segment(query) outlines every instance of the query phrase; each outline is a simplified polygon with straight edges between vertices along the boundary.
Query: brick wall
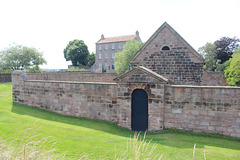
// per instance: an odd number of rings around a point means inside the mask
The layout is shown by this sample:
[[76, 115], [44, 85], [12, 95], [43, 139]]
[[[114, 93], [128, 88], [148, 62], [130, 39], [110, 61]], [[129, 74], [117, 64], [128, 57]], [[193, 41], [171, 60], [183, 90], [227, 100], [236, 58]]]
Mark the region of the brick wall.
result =
[[0, 73], [0, 83], [12, 82], [11, 81], [11, 74]]
[[113, 82], [113, 79], [118, 75], [115, 73], [93, 73], [77, 71], [73, 71], [69, 72], [53, 72], [35, 73], [27, 73], [28, 76], [30, 80], [45, 80], [62, 81], [68, 81], [85, 82]]
[[166, 128], [186, 129], [200, 132], [213, 133], [219, 133], [236, 137], [240, 137], [240, 88], [232, 87], [203, 87], [175, 86], [167, 86], [165, 92], [165, 120], [164, 124]]

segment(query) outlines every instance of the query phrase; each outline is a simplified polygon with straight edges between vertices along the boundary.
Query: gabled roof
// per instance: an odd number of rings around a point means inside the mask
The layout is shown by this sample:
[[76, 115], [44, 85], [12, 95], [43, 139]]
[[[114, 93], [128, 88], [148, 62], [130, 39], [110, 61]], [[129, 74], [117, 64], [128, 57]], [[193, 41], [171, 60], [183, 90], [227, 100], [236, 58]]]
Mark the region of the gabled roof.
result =
[[125, 78], [130, 76], [135, 73], [139, 71], [144, 73], [151, 77], [152, 77], [157, 80], [165, 83], [168, 83], [169, 81], [168, 79], [154, 72], [147, 68], [142, 66], [138, 66], [138, 67], [123, 74], [114, 79], [116, 81], [120, 81]]
[[166, 22], [164, 22], [155, 32], [147, 41], [136, 53], [131, 59], [130, 61], [133, 61], [138, 57], [142, 50], [144, 50], [158, 34], [166, 27], [170, 30], [173, 35], [175, 35], [175, 37], [185, 45], [199, 60], [203, 62], [204, 61], [200, 54], [185, 40]]
[[97, 43], [103, 43], [116, 42], [120, 42], [124, 41], [133, 40], [136, 38], [136, 35], [128, 35], [124, 36], [110, 37], [104, 38], [99, 40]]

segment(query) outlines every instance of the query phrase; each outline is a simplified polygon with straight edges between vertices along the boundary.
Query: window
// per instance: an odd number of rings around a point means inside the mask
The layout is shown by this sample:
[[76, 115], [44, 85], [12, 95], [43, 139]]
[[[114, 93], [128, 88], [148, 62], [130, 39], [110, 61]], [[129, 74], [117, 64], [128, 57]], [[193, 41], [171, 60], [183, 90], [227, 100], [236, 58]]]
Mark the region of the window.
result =
[[167, 46], [165, 46], [161, 49], [164, 50], [169, 50], [171, 49]]
[[105, 54], [105, 59], [108, 59], [108, 53]]
[[115, 56], [115, 53], [112, 53], [112, 60]]
[[119, 44], [119, 49], [122, 49], [122, 44]]
[[104, 66], [105, 71], [107, 68], [108, 63], [105, 63]]
[[99, 54], [99, 59], [101, 59], [101, 54]]
[[115, 49], [115, 44], [112, 44], [112, 49]]
[[112, 69], [114, 70], [115, 69], [114, 65], [114, 61], [112, 64]]
[[100, 44], [99, 46], [99, 50], [102, 50], [102, 48]]
[[99, 67], [97, 68], [102, 69], [102, 65], [103, 64], [99, 63]]
[[108, 45], [107, 46], [106, 44], [105, 49], [108, 50]]

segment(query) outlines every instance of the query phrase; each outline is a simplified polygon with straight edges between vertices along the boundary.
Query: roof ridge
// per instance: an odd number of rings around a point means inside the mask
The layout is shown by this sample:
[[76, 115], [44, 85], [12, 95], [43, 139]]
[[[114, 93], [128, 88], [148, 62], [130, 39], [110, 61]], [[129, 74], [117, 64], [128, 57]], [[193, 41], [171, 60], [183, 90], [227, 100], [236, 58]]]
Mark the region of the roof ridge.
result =
[[123, 37], [132, 36], [136, 36], [134, 34], [132, 35], [126, 35], [120, 36], [108, 37], [104, 37], [104, 39], [108, 38], [112, 38]]

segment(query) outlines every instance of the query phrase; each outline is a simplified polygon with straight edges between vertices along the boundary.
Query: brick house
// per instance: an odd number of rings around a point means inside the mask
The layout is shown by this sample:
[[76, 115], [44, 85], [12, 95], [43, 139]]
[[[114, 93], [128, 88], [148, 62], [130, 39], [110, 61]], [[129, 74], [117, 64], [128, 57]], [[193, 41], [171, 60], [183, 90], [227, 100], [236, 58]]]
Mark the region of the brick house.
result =
[[105, 72], [108, 70], [108, 72], [114, 72], [114, 59], [115, 53], [122, 51], [123, 47], [123, 45], [125, 45], [128, 40], [135, 40], [141, 42], [141, 40], [139, 36], [139, 32], [137, 30], [135, 34], [135, 35], [120, 36], [114, 37], [106, 37], [105, 39], [104, 35], [102, 35], [100, 40], [96, 43], [96, 50], [95, 63], [92, 68], [92, 71], [100, 73]]

